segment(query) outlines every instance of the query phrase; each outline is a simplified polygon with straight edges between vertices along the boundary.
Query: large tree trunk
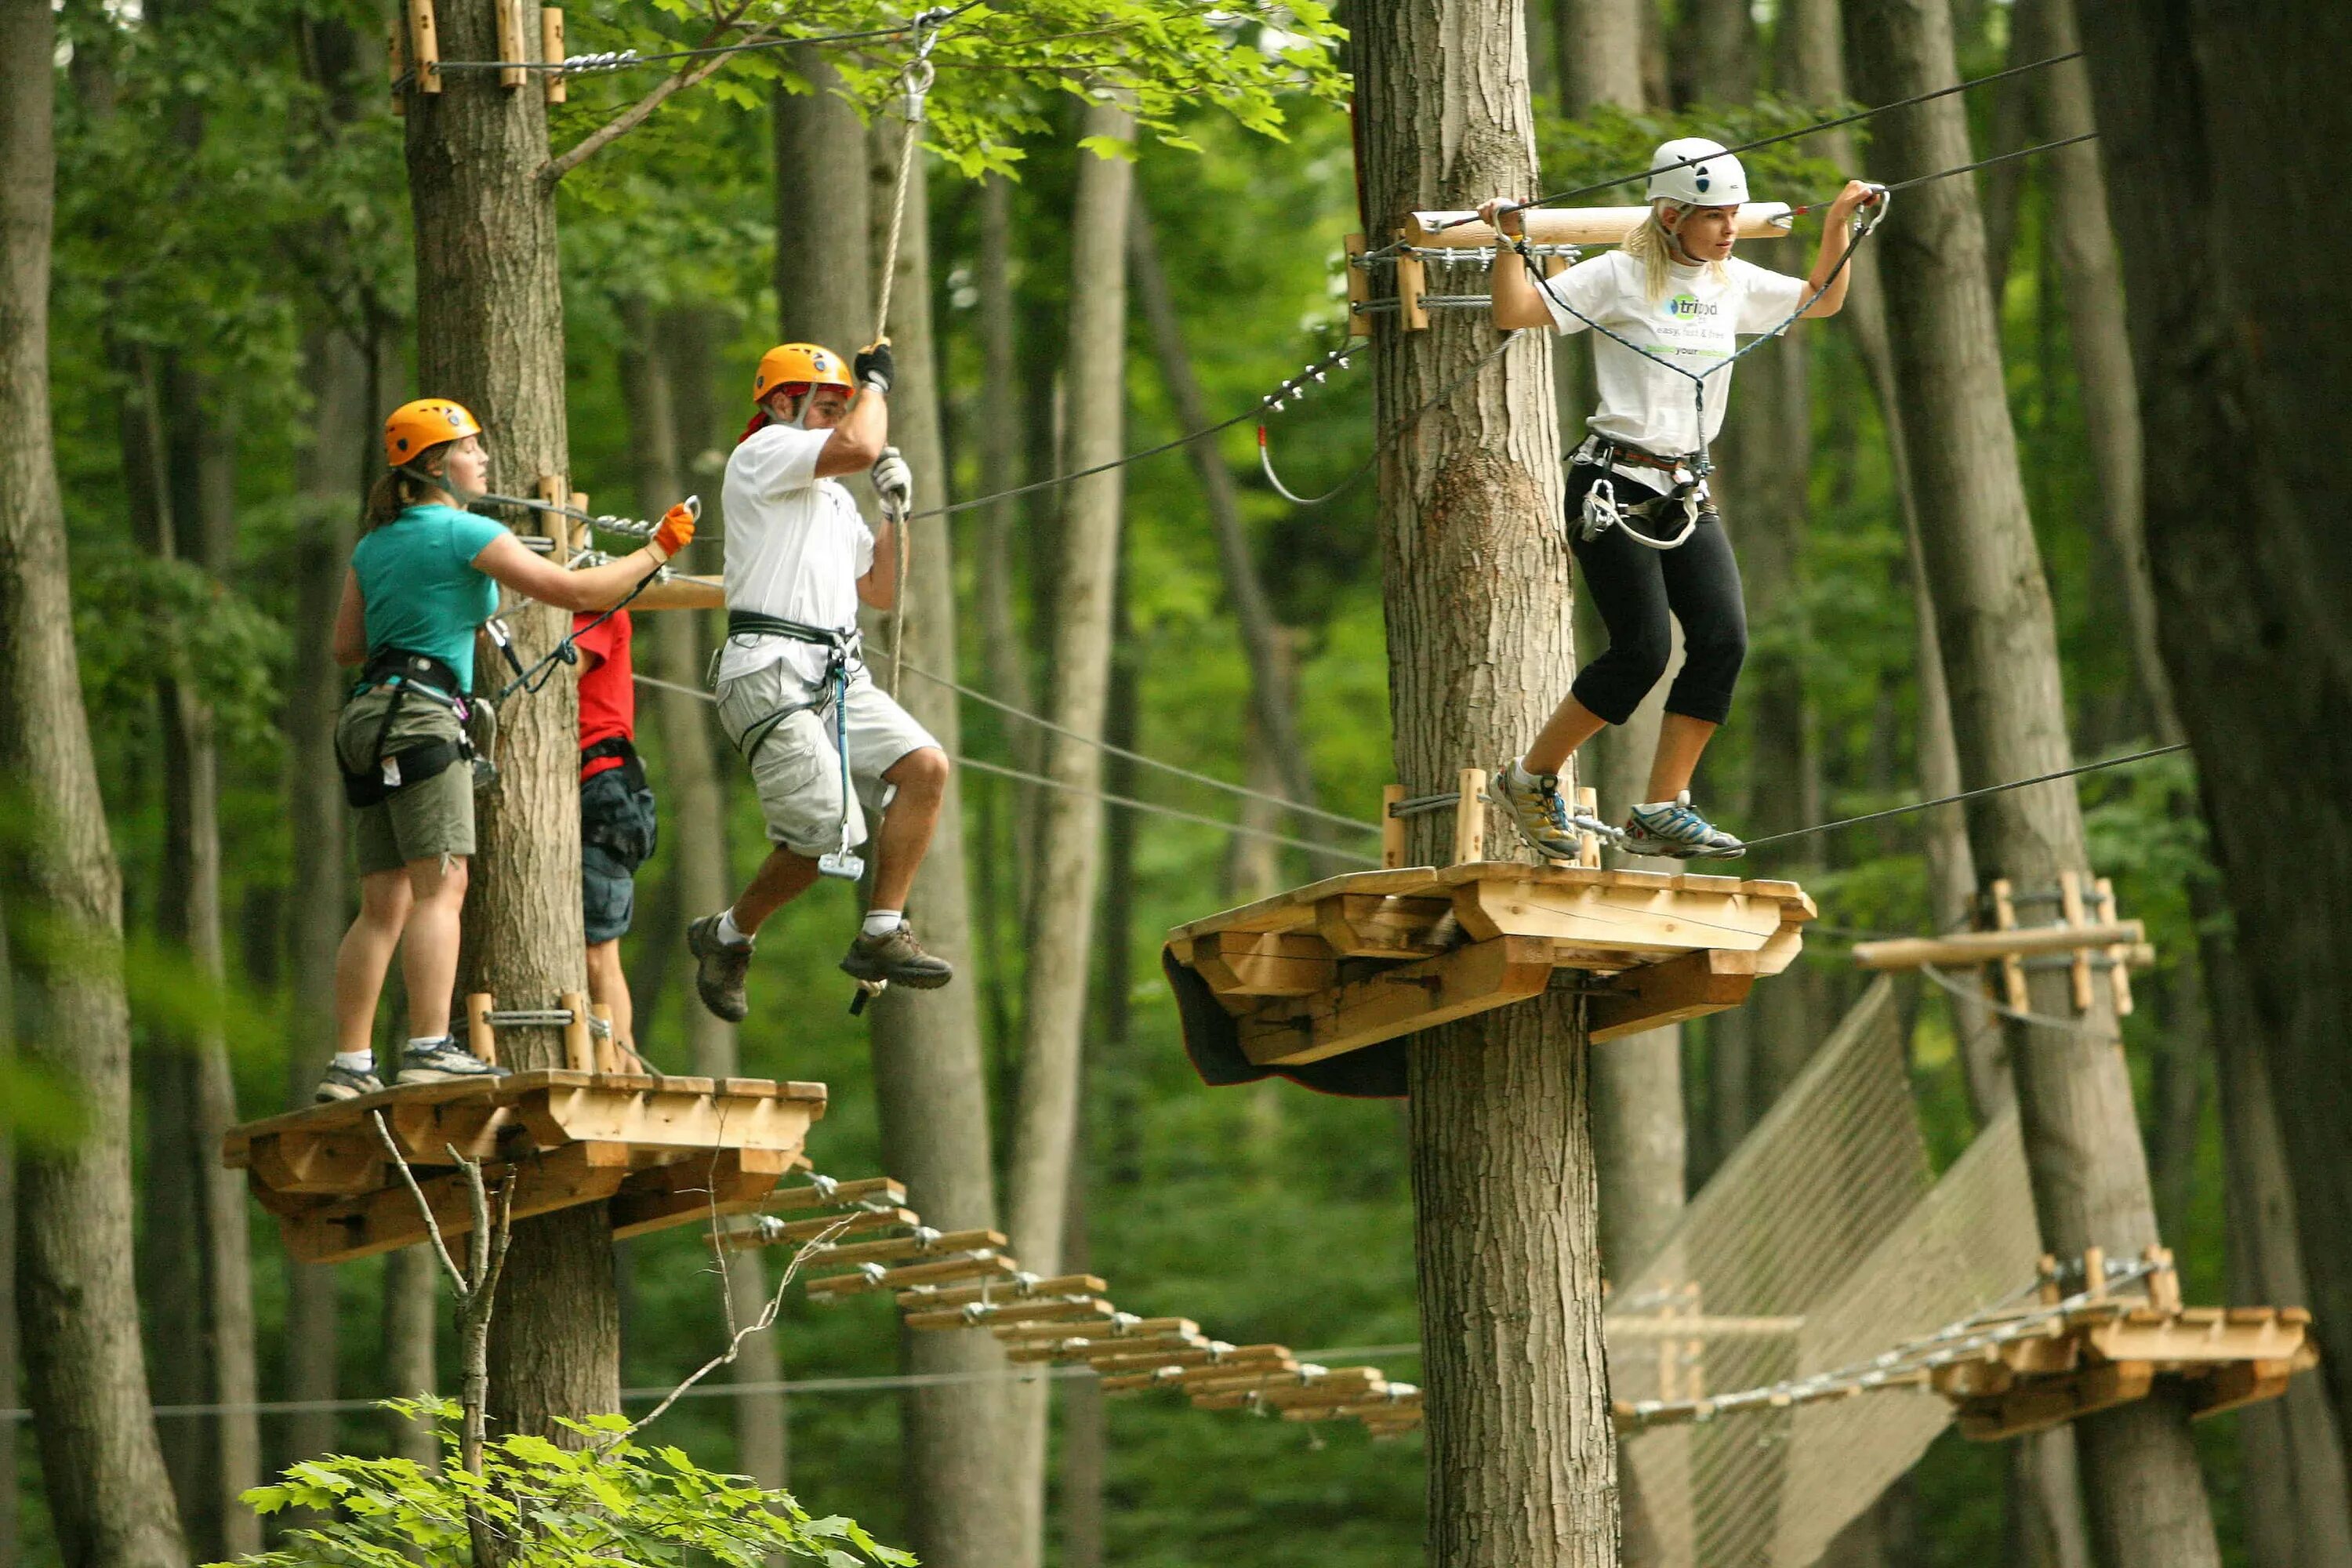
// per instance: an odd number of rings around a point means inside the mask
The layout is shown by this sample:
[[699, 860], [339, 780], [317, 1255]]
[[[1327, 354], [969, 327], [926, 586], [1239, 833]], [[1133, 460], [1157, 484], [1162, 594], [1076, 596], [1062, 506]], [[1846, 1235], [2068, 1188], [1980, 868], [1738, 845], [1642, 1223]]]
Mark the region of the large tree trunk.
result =
[[[1618, 1560], [1615, 1458], [1601, 1339], [1597, 1207], [1582, 1020], [1572, 998], [1549, 996], [1424, 1033], [1412, 1041], [1409, 1107], [1428, 1421], [1429, 1561], [1442, 1568], [1597, 1568]], [[1533, 334], [1455, 392], [1381, 462], [1381, 509], [1396, 775], [1411, 794], [1448, 788], [1465, 763], [1487, 763], [1523, 745], [1569, 684], [1569, 560], [1559, 542], [1560, 456], [1548, 343]], [[1367, 196], [1375, 227], [1383, 234], [1410, 209], [1533, 195], [1536, 180], [1520, 7], [1496, 0], [1418, 1], [1361, 9], [1354, 20]], [[1471, 366], [1496, 341], [1482, 318], [1442, 315], [1422, 334], [1381, 330], [1374, 427], [1387, 430]], [[1413, 820], [1407, 860], [1434, 859], [1452, 830], [1441, 816]]]
[[[929, 852], [914, 885], [910, 913], [927, 946], [958, 965], [956, 983], [931, 993], [893, 988], [875, 1004], [871, 1048], [887, 1167], [907, 1183], [910, 1203], [932, 1226], [973, 1229], [996, 1224], [986, 1068], [981, 1031], [960, 777], [950, 778]], [[1005, 1440], [1006, 1389], [999, 1383], [971, 1381], [910, 1389], [901, 1398], [904, 1472], [910, 1479], [909, 1545], [934, 1568], [989, 1568], [1023, 1562], [1030, 1502], [1006, 1507], [1024, 1481], [1014, 1446]], [[949, 472], [941, 431], [926, 173], [919, 162], [911, 176], [897, 260], [890, 327], [899, 373], [891, 434], [916, 474], [918, 512], [946, 502]], [[904, 626], [907, 662], [951, 679], [958, 676], [955, 583], [950, 519], [933, 515], [912, 524]], [[950, 1376], [1000, 1373], [1008, 1365], [992, 1335], [904, 1332], [901, 1361], [908, 1373]], [[953, 753], [962, 749], [956, 693], [933, 681], [902, 674], [898, 698]], [[872, 189], [877, 235], [886, 229], [903, 132], [902, 121], [885, 114], [873, 131]]]
[[75, 1089], [85, 1119], [78, 1142], [19, 1155], [17, 1300], [26, 1384], [55, 1533], [68, 1568], [184, 1568], [188, 1560], [149, 1409], [132, 1269], [132, 1205], [129, 1141], [129, 1016], [121, 975], [120, 889], [79, 680], [47, 389], [49, 255], [55, 209], [54, 18], [47, 0], [0, 2], [0, 773], [19, 787], [34, 829], [4, 841], [12, 952], [22, 954], [18, 1004], [26, 1056]]
[[[2095, 144], [2082, 142], [2046, 154], [2041, 166], [2050, 192], [2045, 214], [2056, 258], [2104, 531], [2116, 564], [2137, 677], [2151, 729], [2164, 743], [2182, 738], [2159, 644], [2154, 584], [2145, 529], [2142, 434], [2137, 387], [2133, 377], [2122, 270]], [[2041, 136], [2048, 141], [2074, 138], [2096, 131], [2087, 69], [2081, 60], [2070, 60], [2039, 73]], [[2021, 0], [2011, 19], [2029, 60], [2067, 55], [2081, 48], [2074, 0]]]
[[[2352, 1410], [2352, 1171], [2341, 1146], [2352, 1079], [2340, 1043], [2352, 964], [2352, 915], [2341, 870], [2352, 862], [2342, 803], [2352, 791], [2352, 767], [2316, 718], [2352, 708], [2352, 645], [2342, 620], [2352, 565], [2341, 528], [2346, 486], [2336, 458], [2350, 431], [2341, 400], [2311, 394], [2335, 383], [2338, 344], [2307, 329], [2334, 259], [2287, 254], [2273, 244], [2272, 203], [2319, 191], [2334, 142], [2352, 127], [2352, 103], [2323, 69], [2352, 43], [2352, 15], [2330, 4], [2282, 4], [2216, 19], [2099, 1], [2082, 6], [2084, 35], [2114, 208], [2165, 225], [2180, 245], [2132, 244], [2123, 256], [2148, 459], [2147, 524], [2164, 654], [2191, 742], [2246, 972], [2247, 992], [2275, 1096], [2327, 1388], [2341, 1429]], [[2298, 824], [2289, 852], [2265, 823]], [[2226, 466], [2200, 460], [2213, 450], [2232, 454]]]
[[[1008, 1174], [1008, 1236], [1024, 1268], [1045, 1275], [1060, 1272], [1077, 1126], [1086, 1016], [1102, 847], [1101, 751], [1084, 741], [1055, 733], [1045, 744], [1045, 772], [1062, 785], [1041, 799], [1036, 880], [1037, 934], [1027, 961], [1022, 1064]], [[1128, 229], [1134, 166], [1124, 159], [1081, 153], [1073, 209], [1066, 466], [1074, 470], [1116, 459], [1123, 441]], [[1068, 486], [1055, 591], [1053, 687], [1047, 717], [1081, 738], [1099, 739], [1104, 730], [1124, 491], [1122, 472], [1115, 469]], [[1022, 1496], [1034, 1498], [1042, 1483], [1045, 1405], [1042, 1388], [1027, 1388], [1011, 1400], [1024, 1466]], [[1085, 113], [1082, 134], [1126, 139], [1132, 134], [1132, 119], [1116, 104], [1097, 104]], [[1040, 1552], [1041, 1523], [1029, 1524], [1025, 1561]]]
[[[1999, 337], [1984, 269], [1984, 235], [1971, 188], [1949, 180], [1906, 193], [1905, 213], [1881, 237], [1896, 383], [1915, 477], [1965, 783], [1975, 786], [2065, 767], [2071, 759], [2051, 605], [2029, 518], [2003, 391]], [[2042, 1241], [2054, 1253], [2074, 1258], [2095, 1244], [2114, 1258], [2131, 1258], [2158, 1240], [2148, 1176], [2121, 1048], [2100, 1037], [2117, 1026], [2104, 988], [2077, 1029], [2011, 1025], [2011, 1059]], [[2107, 1559], [2190, 1568], [2220, 1561], [2185, 1411], [2173, 1401], [2151, 1398], [2075, 1424], [2095, 1545]], [[2054, 889], [2061, 873], [2087, 870], [2081, 813], [2073, 788], [1994, 795], [1972, 805], [1968, 824], [1979, 875], [2010, 878], [2021, 890]], [[1891, 94], [1909, 95], [1957, 80], [1948, 11], [1940, 0], [1885, 0], [1848, 16], [1859, 65]], [[1898, 178], [1955, 167], [1970, 160], [1964, 109], [1951, 98], [1879, 120], [1873, 171]], [[2033, 1011], [2069, 1014], [2069, 981], [2060, 970], [2031, 976]]]
[[[406, 145], [415, 240], [419, 389], [464, 403], [484, 423], [492, 490], [530, 496], [541, 476], [568, 476], [562, 317], [553, 193], [538, 179], [550, 150], [542, 96], [500, 87], [492, 74], [453, 73], [440, 94], [409, 94]], [[562, 994], [585, 990], [578, 808], [576, 684], [567, 677], [504, 706], [498, 731], [499, 784], [478, 798], [478, 853], [466, 910], [462, 992], [488, 991], [506, 1007], [550, 1007]], [[554, 1421], [618, 1409], [619, 1319], [608, 1213], [593, 1204], [524, 1220], [516, 1225], [490, 1336], [491, 1417], [499, 1428], [571, 1440]], [[446, 58], [499, 58], [493, 0], [446, 0], [436, 15]], [[521, 658], [535, 659], [569, 630], [568, 613], [525, 603], [509, 615]], [[562, 1064], [561, 1032], [540, 1026], [502, 1032], [500, 1060], [521, 1069]], [[550, 531], [542, 513], [509, 519], [518, 531]]]
[[[20, 1409], [19, 1339], [16, 1297], [16, 1190], [14, 1140], [0, 1127], [0, 1411]], [[21, 1536], [18, 1420], [10, 1417], [0, 1420], [0, 1568], [17, 1568]], [[14, 987], [14, 963], [8, 941], [5, 910], [0, 908], [0, 1070], [11, 1067], [16, 1051], [16, 1023]]]
[[1559, 105], [1564, 115], [1580, 118], [1596, 106], [1608, 105], [1639, 110], [1647, 98], [1643, 69], [1644, 0], [1553, 0], [1551, 17]]

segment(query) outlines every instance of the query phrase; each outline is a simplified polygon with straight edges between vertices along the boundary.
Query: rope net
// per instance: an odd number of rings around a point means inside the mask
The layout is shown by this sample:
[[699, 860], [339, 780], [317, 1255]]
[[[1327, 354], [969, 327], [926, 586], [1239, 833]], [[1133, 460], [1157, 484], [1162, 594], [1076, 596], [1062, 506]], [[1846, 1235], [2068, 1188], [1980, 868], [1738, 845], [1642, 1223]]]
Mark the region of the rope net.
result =
[[[1609, 1315], [1612, 1394], [1621, 1409], [1714, 1397], [1865, 1363], [1904, 1340], [1936, 1331], [2035, 1279], [2038, 1244], [2013, 1112], [1996, 1121], [1935, 1184], [1910, 1089], [1892, 985], [1882, 979], [1855, 1005], [1800, 1077], [1696, 1199], [1659, 1254], [1617, 1293]], [[1945, 1400], [1919, 1390], [1900, 1387], [1859, 1398], [1762, 1405], [1637, 1431], [1624, 1441], [1625, 1509], [1646, 1516], [1661, 1568], [1804, 1568], [1917, 1457], [1951, 1417]]]

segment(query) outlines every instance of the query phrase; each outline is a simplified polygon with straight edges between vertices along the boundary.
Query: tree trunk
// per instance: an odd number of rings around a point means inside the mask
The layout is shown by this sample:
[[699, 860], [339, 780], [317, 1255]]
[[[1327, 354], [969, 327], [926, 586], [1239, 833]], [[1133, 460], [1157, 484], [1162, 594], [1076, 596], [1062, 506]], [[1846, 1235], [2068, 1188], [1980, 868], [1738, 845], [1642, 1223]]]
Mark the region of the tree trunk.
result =
[[776, 236], [776, 288], [782, 339], [819, 343], [849, 355], [871, 340], [874, 274], [868, 238], [869, 195], [866, 128], [853, 107], [837, 94], [839, 77], [819, 50], [801, 47], [789, 52], [793, 70], [810, 82], [814, 91], [795, 95], [778, 89], [773, 100]]
[[[2310, 394], [2334, 384], [2338, 345], [2303, 324], [2326, 287], [2313, 258], [2252, 258], [2271, 238], [2267, 205], [2280, 193], [2315, 192], [2329, 140], [2346, 131], [2352, 106], [2319, 68], [2347, 47], [2352, 17], [2333, 5], [2286, 4], [2213, 20], [2097, 2], [2081, 12], [2114, 209], [2148, 216], [2189, 238], [2182, 246], [2132, 246], [2123, 258], [2147, 455], [2147, 522], [2164, 655], [2175, 689], [2198, 700], [2182, 707], [2244, 963], [2252, 1019], [2273, 1083], [2328, 1394], [2341, 1428], [2352, 1415], [2352, 1175], [2341, 1143], [2352, 1073], [2339, 1048], [2352, 960], [2344, 867], [2352, 862], [2342, 811], [2352, 771], [2313, 719], [2352, 707], [2352, 647], [2342, 620], [2352, 566], [2340, 529], [2346, 487], [2336, 459], [2349, 432], [2340, 401]], [[2287, 852], [2261, 824], [2310, 821]], [[2210, 450], [2232, 454], [2225, 468], [2198, 460]]]
[[[549, 154], [546, 107], [539, 94], [503, 89], [487, 73], [456, 73], [439, 94], [410, 93], [405, 126], [416, 258], [419, 388], [462, 402], [485, 422], [492, 490], [530, 496], [541, 476], [568, 476], [562, 318], [553, 192], [537, 178]], [[478, 799], [478, 844], [466, 913], [460, 993], [488, 992], [505, 1007], [550, 1007], [562, 993], [584, 990], [577, 774], [577, 685], [568, 675], [502, 709], [497, 743], [498, 784]], [[619, 1321], [608, 1213], [592, 1204], [517, 1223], [490, 1335], [491, 1417], [501, 1429], [570, 1440], [554, 1421], [618, 1409]], [[436, 15], [446, 58], [497, 58], [497, 6], [488, 0], [446, 0]], [[569, 630], [569, 613], [525, 602], [507, 616], [525, 662], [542, 655]], [[517, 1068], [560, 1066], [564, 1059], [559, 1030], [540, 1026], [502, 1032], [500, 1059]], [[551, 530], [543, 513], [509, 519], [519, 533]]]
[[[1948, 180], [1906, 194], [1906, 214], [1880, 237], [1897, 389], [1915, 478], [1965, 782], [1974, 786], [2065, 767], [2071, 759], [2052, 610], [2027, 509], [2004, 395], [1998, 332], [1986, 280], [1982, 224], [1969, 186]], [[2111, 1258], [2130, 1258], [2158, 1239], [2147, 1168], [2122, 1050], [2104, 1038], [2117, 1024], [2103, 991], [2076, 1030], [2011, 1025], [2011, 1055], [2043, 1245], [2070, 1258], [2096, 1244]], [[2107, 1560], [2172, 1565], [2218, 1564], [2219, 1554], [2184, 1409], [2168, 1400], [2148, 1400], [2089, 1417], [2075, 1425], [2095, 1545]], [[2010, 878], [2021, 891], [2053, 889], [2062, 872], [2087, 869], [2080, 807], [2071, 786], [1989, 796], [1970, 807], [1968, 826], [1979, 875]], [[1892, 94], [1903, 97], [1957, 80], [1948, 12], [1940, 0], [1885, 0], [1848, 16], [1860, 65]], [[1964, 109], [1950, 98], [1881, 118], [1874, 145], [1874, 171], [1897, 178], [1958, 166], [1970, 160]], [[2069, 1013], [2069, 983], [2063, 971], [2032, 975], [2032, 1010], [2046, 1016]]]
[[[1061, 784], [1041, 799], [1036, 880], [1037, 937], [1030, 949], [1025, 980], [1024, 1045], [1008, 1174], [1009, 1237], [1024, 1269], [1047, 1275], [1060, 1272], [1078, 1116], [1082, 1056], [1102, 847], [1101, 751], [1084, 741], [1055, 733], [1045, 742], [1045, 773]], [[1123, 444], [1128, 230], [1134, 166], [1124, 159], [1080, 153], [1074, 205], [1068, 337], [1066, 465], [1076, 470], [1114, 460]], [[1123, 502], [1123, 472], [1115, 469], [1067, 486], [1055, 595], [1052, 721], [1078, 736], [1098, 740], [1104, 730]], [[1034, 1498], [1042, 1485], [1045, 1402], [1038, 1387], [1020, 1389], [1011, 1400], [1025, 1470], [1022, 1496]], [[1115, 103], [1088, 108], [1081, 134], [1125, 139], [1133, 134], [1130, 116]], [[1037, 1560], [1042, 1524], [1030, 1523], [1024, 1561]]]
[[1671, 66], [1676, 101], [1685, 107], [1696, 103], [1729, 106], [1751, 100], [1758, 84], [1757, 33], [1751, 8], [1746, 0], [1687, 0], [1680, 14], [1680, 24], [1674, 36]]
[[[1262, 747], [1279, 775], [1281, 791], [1293, 801], [1312, 805], [1316, 795], [1286, 665], [1286, 631], [1274, 611], [1255, 559], [1234, 479], [1214, 441], [1199, 441], [1185, 447], [1211, 517], [1227, 601], [1233, 611], [1251, 674], [1250, 711]], [[1152, 220], [1145, 203], [1134, 203], [1129, 240], [1136, 296], [1150, 332], [1153, 350], [1177, 426], [1190, 432], [1213, 423], [1190, 356], [1177, 307], [1162, 265]], [[1325, 837], [1318, 823], [1297, 817], [1292, 831], [1314, 840]], [[1318, 868], [1317, 876], [1335, 874], [1343, 868], [1335, 863]]]
[[[2116, 564], [2137, 677], [2151, 729], [2160, 742], [2178, 742], [2182, 734], [2161, 652], [2143, 504], [2143, 442], [2137, 389], [2133, 376], [2122, 269], [2101, 173], [2099, 146], [2085, 142], [2046, 154], [2041, 166], [2050, 192], [2045, 221], [2051, 228], [2103, 527]], [[2050, 68], [2038, 75], [2042, 138], [2060, 141], [2096, 131], [2086, 67], [2078, 59]], [[2011, 18], [2029, 59], [2065, 55], [2081, 48], [2074, 0], [2021, 0]]]
[[5, 840], [6, 914], [22, 967], [17, 1000], [27, 1058], [73, 1088], [86, 1121], [75, 1144], [18, 1154], [17, 1304], [26, 1398], [42, 1461], [46, 1500], [68, 1568], [184, 1568], [188, 1560], [150, 1413], [133, 1279], [128, 1010], [121, 968], [120, 874], [111, 851], [76, 662], [62, 504], [58, 487], [47, 390], [49, 256], [55, 210], [54, 16], [47, 0], [0, 2], [0, 774], [16, 783], [36, 830]]
[[[283, 727], [287, 739], [286, 795], [292, 861], [282, 936], [290, 984], [292, 1025], [288, 1033], [287, 1104], [293, 1110], [307, 1104], [320, 1068], [318, 1041], [331, 1011], [337, 937], [350, 918], [344, 805], [331, 743], [344, 677], [331, 653], [332, 625], [371, 462], [377, 387], [372, 353], [340, 331], [323, 328], [309, 335], [304, 376], [314, 402], [313, 437], [297, 469], [303, 507], [295, 545], [297, 605]], [[334, 1268], [288, 1259], [285, 1384], [288, 1400], [326, 1402], [336, 1396], [337, 1284]], [[331, 1410], [295, 1412], [284, 1423], [284, 1455], [298, 1461], [332, 1450], [337, 1423]]]
[[[1441, 1568], [1594, 1568], [1618, 1560], [1615, 1458], [1601, 1340], [1597, 1204], [1581, 1015], [1570, 997], [1546, 997], [1427, 1032], [1412, 1042], [1409, 1110], [1428, 1420], [1428, 1558]], [[1381, 507], [1396, 775], [1410, 794], [1451, 788], [1457, 770], [1524, 746], [1571, 677], [1569, 558], [1559, 545], [1560, 455], [1547, 342], [1532, 334], [1456, 391], [1381, 462]], [[1411, 209], [1534, 194], [1536, 179], [1520, 8], [1514, 4], [1413, 2], [1361, 9], [1354, 19], [1364, 174], [1371, 221], [1383, 234]], [[1379, 328], [1375, 429], [1389, 429], [1488, 353], [1495, 337], [1481, 319], [1439, 316], [1425, 333]], [[1453, 828], [1441, 817], [1420, 817], [1409, 829], [1408, 861], [1434, 859]]]
[[1560, 110], [1570, 118], [1581, 118], [1596, 107], [1606, 105], [1639, 110], [1647, 98], [1643, 72], [1644, 0], [1554, 0], [1551, 17]]
[[[14, 1139], [0, 1126], [0, 1411], [13, 1412], [20, 1408], [19, 1348], [16, 1291], [16, 1252], [17, 1227]], [[19, 1419], [12, 1415], [0, 1416], [0, 1568], [17, 1568], [22, 1531], [19, 1481]], [[0, 908], [0, 1071], [14, 1068], [16, 1025], [14, 988], [14, 961], [8, 941], [5, 908]]]
[[[930, 850], [913, 887], [910, 913], [928, 947], [958, 965], [958, 981], [932, 993], [893, 988], [875, 1003], [871, 1043], [886, 1164], [908, 1184], [910, 1204], [933, 1226], [972, 1229], [996, 1224], [986, 1068], [979, 1018], [961, 777], [950, 778]], [[910, 1492], [909, 1544], [925, 1562], [944, 1568], [973, 1568], [1022, 1563], [1029, 1503], [1007, 1507], [1024, 1482], [1017, 1454], [1004, 1437], [1007, 1402], [1003, 1384], [979, 1381], [910, 1389], [901, 1398], [901, 1430], [906, 1475], [921, 1480]], [[916, 474], [918, 512], [948, 500], [948, 466], [941, 436], [926, 171], [919, 163], [907, 197], [889, 322], [899, 373], [891, 434]], [[954, 563], [949, 519], [933, 515], [912, 524], [905, 627], [907, 662], [951, 679], [958, 676]], [[992, 1336], [909, 1332], [901, 1335], [903, 1366], [910, 1373], [954, 1376], [1001, 1372], [1008, 1365]], [[932, 681], [903, 674], [898, 698], [952, 753], [961, 750], [961, 718], [955, 692]], [[877, 230], [886, 226], [903, 132], [902, 122], [886, 114], [873, 131], [872, 187]]]

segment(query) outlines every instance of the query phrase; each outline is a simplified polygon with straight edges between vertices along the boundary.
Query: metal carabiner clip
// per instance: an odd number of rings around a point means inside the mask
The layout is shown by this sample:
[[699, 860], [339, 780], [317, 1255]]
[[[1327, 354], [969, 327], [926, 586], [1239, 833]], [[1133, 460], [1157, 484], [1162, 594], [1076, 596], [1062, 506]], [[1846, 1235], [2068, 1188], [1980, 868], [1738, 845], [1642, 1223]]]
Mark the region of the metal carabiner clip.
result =
[[1614, 494], [1613, 482], [1605, 475], [1595, 479], [1585, 493], [1581, 502], [1580, 537], [1583, 542], [1592, 543], [1622, 522], [1622, 512]]

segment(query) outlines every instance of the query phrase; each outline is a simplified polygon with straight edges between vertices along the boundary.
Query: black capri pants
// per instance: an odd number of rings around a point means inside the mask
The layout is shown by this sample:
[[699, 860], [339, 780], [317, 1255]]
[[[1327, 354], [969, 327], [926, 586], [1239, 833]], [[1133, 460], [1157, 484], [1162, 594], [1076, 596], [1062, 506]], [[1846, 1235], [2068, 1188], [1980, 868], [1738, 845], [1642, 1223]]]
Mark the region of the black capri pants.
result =
[[[1608, 649], [1582, 668], [1573, 683], [1572, 693], [1586, 709], [1612, 724], [1623, 724], [1666, 670], [1671, 652], [1672, 622], [1680, 622], [1685, 659], [1664, 701], [1667, 711], [1717, 724], [1725, 721], [1748, 646], [1744, 600], [1737, 563], [1719, 515], [1709, 503], [1682, 545], [1657, 551], [1627, 537], [1621, 526], [1589, 542], [1581, 539], [1581, 500], [1603, 470], [1580, 464], [1569, 475], [1567, 513], [1570, 545], [1610, 637]], [[1657, 519], [1625, 518], [1624, 524], [1657, 540], [1672, 539], [1683, 527], [1682, 508], [1665, 506]], [[1629, 507], [1661, 495], [1657, 489], [1612, 470], [1609, 476], [1621, 506]]]

